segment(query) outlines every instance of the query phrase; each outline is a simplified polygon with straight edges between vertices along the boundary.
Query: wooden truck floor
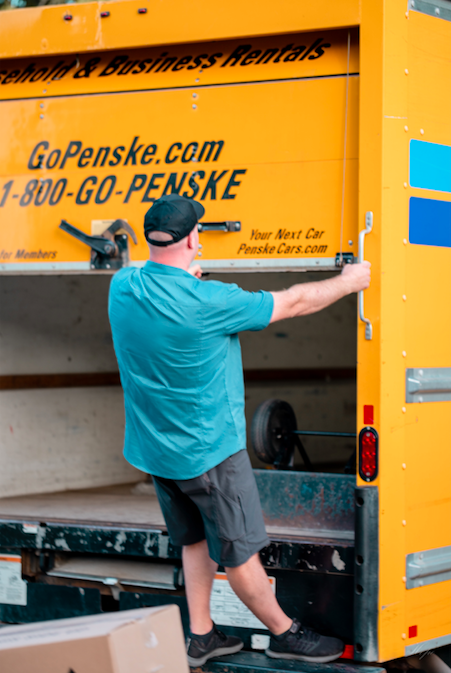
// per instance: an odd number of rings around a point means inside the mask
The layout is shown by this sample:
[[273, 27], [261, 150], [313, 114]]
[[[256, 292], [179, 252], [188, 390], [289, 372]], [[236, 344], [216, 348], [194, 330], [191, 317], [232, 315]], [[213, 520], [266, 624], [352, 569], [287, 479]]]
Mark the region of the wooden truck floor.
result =
[[[61, 523], [83, 525], [99, 525], [133, 527], [149, 527], [153, 529], [166, 530], [164, 519], [153, 486], [149, 485], [148, 492], [139, 492], [141, 484], [132, 483], [85, 489], [4, 498], [0, 498], [0, 519]], [[280, 526], [267, 521], [266, 526], [268, 538], [281, 537], [310, 538], [325, 537], [323, 530], [313, 530], [302, 525], [297, 522], [285, 521]], [[340, 540], [352, 540], [354, 534], [349, 530], [335, 530], [332, 535], [325, 536]]]

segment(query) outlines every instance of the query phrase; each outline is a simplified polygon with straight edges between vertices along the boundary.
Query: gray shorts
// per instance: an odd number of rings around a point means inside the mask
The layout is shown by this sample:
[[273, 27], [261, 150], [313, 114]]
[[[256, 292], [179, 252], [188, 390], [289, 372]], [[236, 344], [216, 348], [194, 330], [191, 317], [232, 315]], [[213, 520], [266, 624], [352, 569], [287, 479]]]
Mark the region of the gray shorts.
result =
[[210, 557], [221, 566], [234, 567], [241, 565], [269, 543], [265, 528], [258, 491], [247, 451], [241, 450], [210, 470], [196, 478], [187, 480], [175, 480], [153, 477], [157, 495], [165, 520], [172, 545], [185, 546], [207, 540]]

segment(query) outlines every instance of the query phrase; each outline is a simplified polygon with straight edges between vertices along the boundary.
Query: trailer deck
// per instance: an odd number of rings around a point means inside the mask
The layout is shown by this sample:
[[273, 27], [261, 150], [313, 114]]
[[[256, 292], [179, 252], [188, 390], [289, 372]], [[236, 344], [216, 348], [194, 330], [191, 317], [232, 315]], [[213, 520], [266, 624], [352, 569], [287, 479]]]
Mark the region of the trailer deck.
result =
[[[95, 525], [119, 526], [129, 528], [142, 527], [165, 531], [165, 522], [153, 486], [142, 482], [102, 487], [5, 498], [0, 498], [0, 520], [15, 520], [88, 526]], [[287, 512], [281, 513], [279, 504], [279, 517], [274, 511], [267, 501], [264, 510], [267, 534], [271, 538], [287, 537], [300, 540], [325, 538], [352, 542], [354, 535], [351, 521], [333, 519], [336, 523], [326, 522], [326, 506], [323, 519], [324, 527], [312, 526], [311, 516], [304, 511], [302, 515]], [[266, 483], [265, 470], [262, 477], [257, 476], [263, 497]], [[294, 513], [303, 508], [301, 502], [297, 501]], [[354, 478], [345, 477], [348, 482]], [[333, 475], [324, 475], [325, 479]], [[315, 516], [314, 523], [319, 524]], [[316, 497], [321, 497], [320, 490]], [[288, 495], [289, 502], [293, 495]]]

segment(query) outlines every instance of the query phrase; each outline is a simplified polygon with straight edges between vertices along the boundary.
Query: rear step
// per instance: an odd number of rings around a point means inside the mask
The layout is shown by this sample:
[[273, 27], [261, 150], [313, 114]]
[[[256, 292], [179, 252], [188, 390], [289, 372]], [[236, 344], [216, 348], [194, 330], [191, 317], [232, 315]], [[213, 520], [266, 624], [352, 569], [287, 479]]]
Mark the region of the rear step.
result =
[[244, 652], [240, 652], [234, 655], [221, 657], [208, 662], [202, 667], [192, 670], [197, 672], [210, 673], [297, 673], [385, 673], [384, 667], [362, 665], [354, 663], [341, 663], [318, 664], [295, 661], [279, 660], [270, 660], [264, 653]]

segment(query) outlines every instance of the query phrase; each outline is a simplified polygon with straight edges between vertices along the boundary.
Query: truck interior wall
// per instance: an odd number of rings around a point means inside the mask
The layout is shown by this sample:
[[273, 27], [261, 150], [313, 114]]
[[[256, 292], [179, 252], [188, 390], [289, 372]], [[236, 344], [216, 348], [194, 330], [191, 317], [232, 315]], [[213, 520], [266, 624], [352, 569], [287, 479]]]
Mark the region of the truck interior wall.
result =
[[[102, 385], [104, 375], [118, 374], [107, 314], [107, 299], [110, 276], [4, 276], [0, 282], [1, 319], [0, 324], [0, 493], [3, 497], [93, 487], [138, 481], [144, 476], [126, 463], [122, 456], [124, 418], [121, 387], [117, 385]], [[294, 407], [300, 430], [355, 431], [356, 298], [348, 297], [322, 313], [275, 324], [260, 333], [242, 333], [241, 339], [246, 380], [246, 412], [249, 432], [253, 414], [259, 403], [273, 396], [288, 401]], [[235, 283], [248, 290], [279, 290], [294, 283], [325, 278], [325, 273], [253, 273], [247, 274], [211, 274], [209, 278]], [[315, 468], [322, 470], [341, 470], [353, 451], [353, 440], [306, 438], [305, 444]], [[88, 388], [75, 378], [82, 374], [94, 375]], [[250, 448], [251, 461], [255, 467], [262, 467]]]
[[[250, 435], [251, 421], [257, 406], [267, 398], [279, 398], [290, 403], [295, 412], [299, 430], [318, 431], [355, 432], [356, 422], [356, 361], [357, 339], [356, 317], [357, 313], [356, 296], [348, 296], [322, 312], [272, 324], [261, 332], [246, 332], [240, 335], [246, 383], [246, 411], [248, 435], [248, 448], [251, 447]], [[303, 442], [315, 469], [322, 471], [342, 471], [355, 447], [355, 439], [306, 437]], [[244, 289], [255, 291], [260, 289], [278, 291], [297, 283], [322, 280], [336, 274], [322, 272], [255, 273], [213, 276], [226, 282], [235, 282]], [[250, 448], [251, 459], [254, 467], [264, 467]], [[302, 467], [302, 461], [297, 451], [295, 457], [295, 466]]]
[[[56, 384], [49, 375], [64, 375], [70, 382], [70, 375], [117, 371], [107, 316], [107, 296], [110, 278], [106, 276], [93, 277], [81, 276], [13, 276], [0, 279], [0, 303], [1, 307], [0, 334], [0, 430], [0, 492], [3, 497], [17, 495], [83, 488], [136, 481], [143, 476], [122, 458], [124, 420], [121, 386], [67, 387], [36, 387]], [[44, 376], [36, 381], [28, 378], [39, 374]]]

